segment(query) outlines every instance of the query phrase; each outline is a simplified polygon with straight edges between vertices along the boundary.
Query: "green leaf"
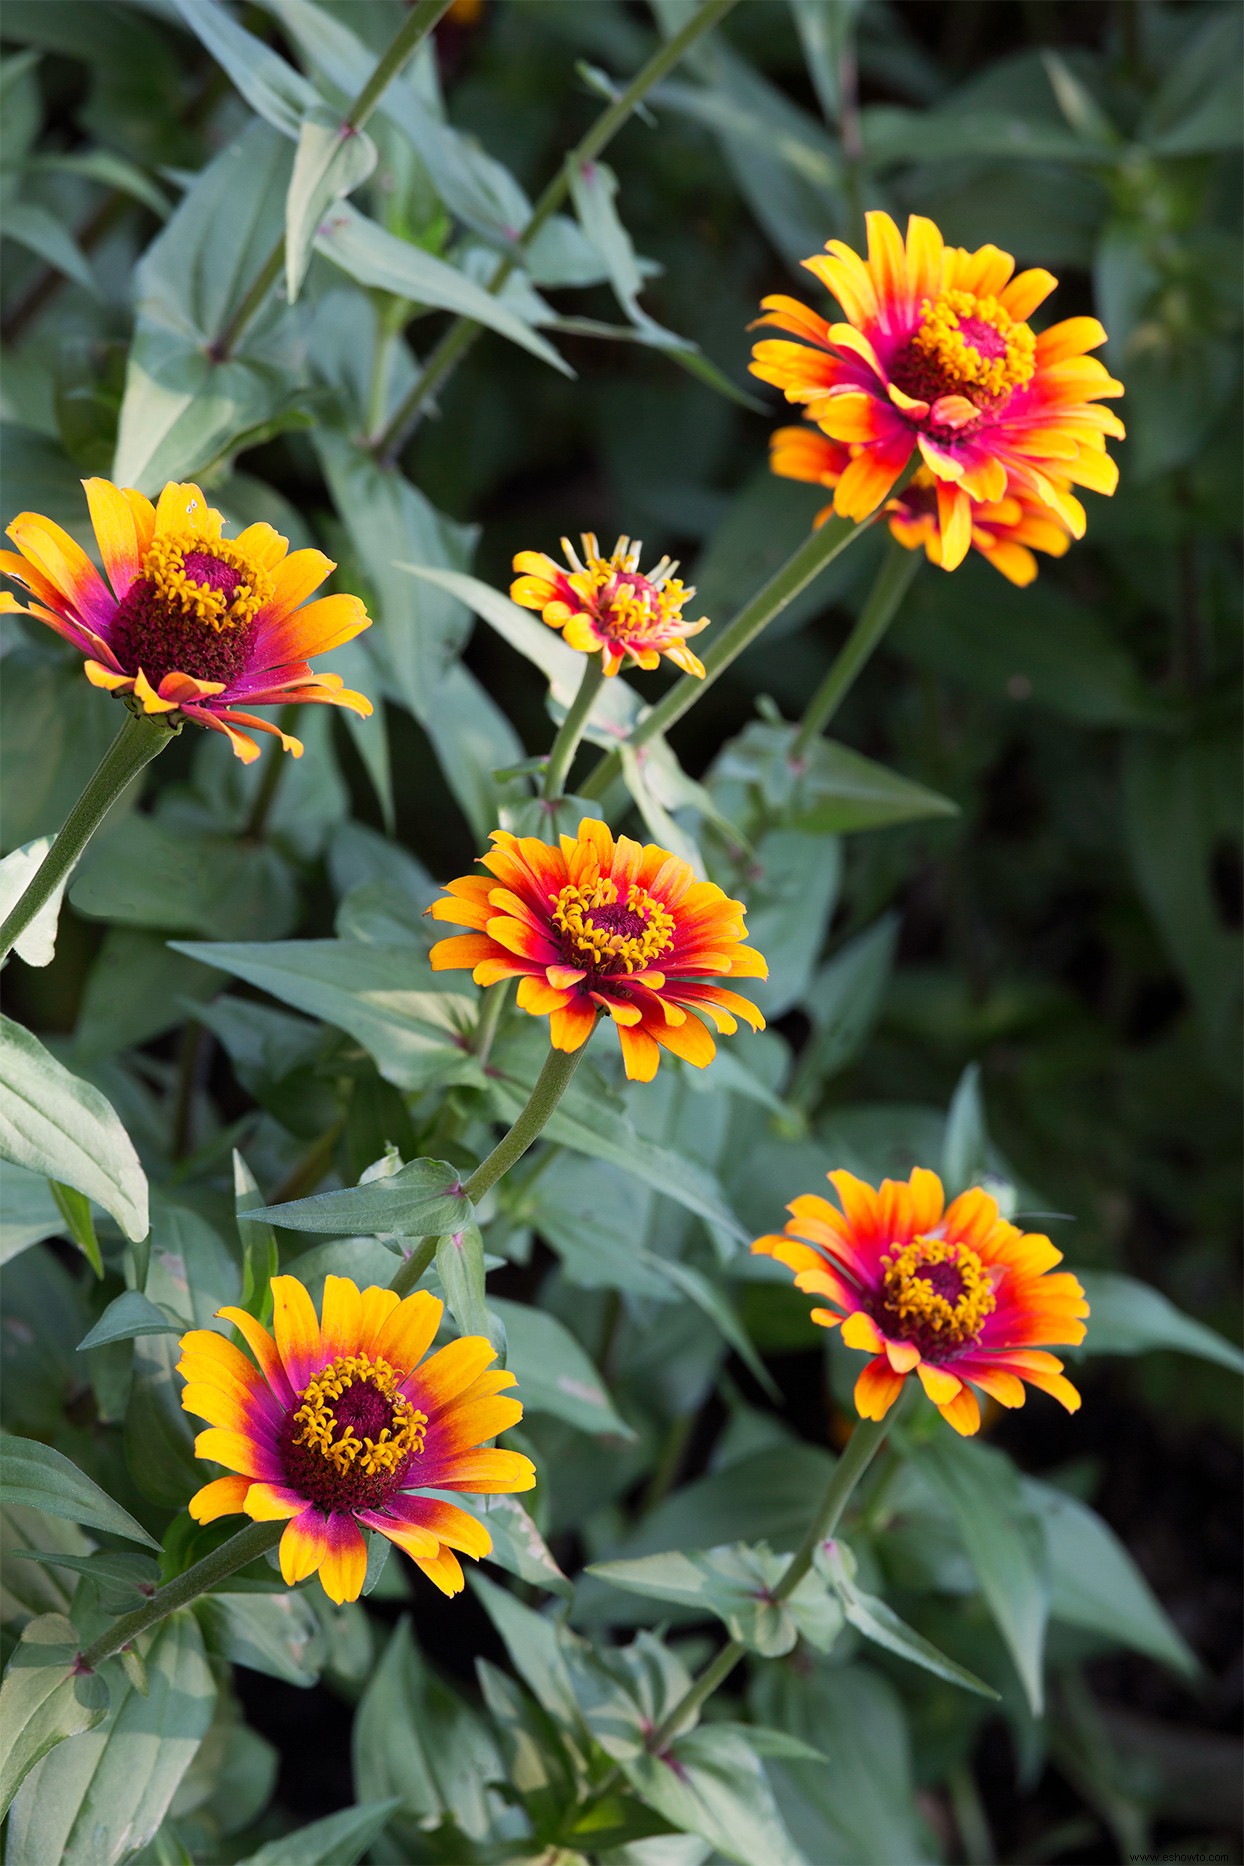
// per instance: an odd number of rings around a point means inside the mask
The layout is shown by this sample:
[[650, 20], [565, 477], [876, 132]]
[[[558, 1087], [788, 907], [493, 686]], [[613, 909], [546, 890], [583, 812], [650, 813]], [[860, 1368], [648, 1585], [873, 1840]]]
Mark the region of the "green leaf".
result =
[[841, 872], [840, 846], [794, 828], [769, 830], [759, 841], [747, 891], [747, 939], [769, 962], [768, 980], [746, 980], [747, 993], [759, 1006], [768, 1020], [774, 1021], [801, 1000], [812, 977], [838, 897]]
[[[583, 1082], [582, 1073], [570, 1085], [543, 1132], [550, 1141], [617, 1166], [672, 1199], [734, 1239], [742, 1242], [751, 1236], [731, 1210], [714, 1175], [705, 1168], [639, 1135], [626, 1114], [607, 1104]], [[526, 1103], [543, 1057], [543, 1044], [531, 1045], [522, 1032], [498, 1045], [489, 1074], [489, 1092], [499, 1115], [509, 1125]]]
[[112, 1301], [90, 1331], [77, 1345], [80, 1353], [109, 1343], [151, 1334], [183, 1333], [185, 1324], [169, 1316], [138, 1290], [127, 1290]]
[[491, 1554], [485, 1558], [525, 1582], [570, 1599], [574, 1592], [573, 1585], [559, 1567], [532, 1517], [517, 1497], [509, 1495], [477, 1495], [469, 1493], [457, 1493], [450, 1499], [481, 1521], [489, 1531], [493, 1544]]
[[492, 1337], [495, 1331], [486, 1304], [486, 1277], [482, 1236], [478, 1224], [468, 1222], [459, 1224], [439, 1238], [435, 1259], [436, 1269], [452, 1313], [461, 1333]]
[[297, 915], [297, 893], [288, 864], [272, 846], [255, 843], [239, 845], [238, 838], [147, 815], [132, 815], [97, 839], [69, 895], [75, 910], [87, 916], [127, 926], [234, 939], [286, 933]]
[[946, 1430], [904, 1453], [947, 1505], [988, 1605], [1009, 1648], [1034, 1715], [1040, 1715], [1043, 1701], [1042, 1669], [1049, 1589], [1045, 1549], [1040, 1529], [1022, 1493], [1014, 1467], [1003, 1454], [989, 1447], [955, 1438]]
[[980, 1182], [989, 1168], [989, 1143], [980, 1088], [980, 1067], [973, 1062], [966, 1067], [957, 1085], [948, 1111], [941, 1165], [941, 1174], [949, 1198]]
[[288, 410], [302, 390], [289, 322], [272, 302], [249, 322], [224, 358], [215, 347], [282, 234], [282, 208], [292, 164], [290, 145], [273, 130], [257, 122], [232, 140], [196, 179], [164, 229], [144, 255], [136, 272], [136, 330], [128, 361], [112, 478], [157, 493], [165, 482], [201, 470], [229, 452], [247, 432], [261, 428]]
[[257, 1184], [241, 1154], [235, 1149], [233, 1155], [235, 1219], [243, 1254], [243, 1282], [240, 1305], [267, 1326], [271, 1322], [272, 1304], [271, 1281], [279, 1269], [279, 1252], [273, 1227], [248, 1215], [262, 1205], [262, 1197]]
[[97, 1278], [103, 1279], [104, 1269], [89, 1199], [74, 1188], [50, 1179], [53, 1197], [64, 1222], [67, 1234], [86, 1257]]
[[660, 326], [639, 304], [638, 295], [643, 285], [643, 271], [616, 207], [617, 179], [612, 170], [599, 160], [581, 164], [571, 156], [567, 162], [570, 191], [581, 228], [606, 267], [616, 297], [635, 328], [646, 341], [659, 347], [672, 346], [684, 352], [693, 352], [697, 346]]
[[1135, 1562], [1107, 1524], [1087, 1505], [1055, 1487], [1024, 1478], [1022, 1492], [1041, 1522], [1050, 1556], [1051, 1617], [1139, 1651], [1195, 1681], [1201, 1674], [1200, 1663], [1154, 1594]]
[[691, 1265], [675, 1258], [653, 1252], [644, 1254], [645, 1261], [707, 1314], [733, 1350], [738, 1354], [760, 1386], [775, 1400], [780, 1399], [780, 1391], [757, 1352], [724, 1292], [710, 1277]]
[[771, 1596], [788, 1564], [789, 1556], [774, 1554], [767, 1544], [738, 1544], [688, 1553], [675, 1551], [628, 1560], [591, 1563], [586, 1571], [608, 1584], [651, 1598], [669, 1601], [717, 1616], [733, 1638], [769, 1658], [791, 1652], [801, 1633], [819, 1651], [828, 1651], [842, 1627], [842, 1614], [817, 1574], [806, 1576], [786, 1603], [779, 1606]]
[[137, 1243], [148, 1231], [147, 1182], [134, 1148], [110, 1103], [91, 1085], [70, 1073], [25, 1029], [5, 1018], [0, 1023], [0, 1156], [82, 1192], [115, 1218], [126, 1236]]
[[527, 1412], [542, 1412], [562, 1419], [580, 1431], [632, 1441], [636, 1436], [617, 1411], [600, 1375], [582, 1346], [566, 1326], [544, 1309], [497, 1298], [490, 1304], [505, 1326], [507, 1346], [506, 1365], [518, 1376], [518, 1391]]
[[883, 1600], [854, 1586], [855, 1561], [843, 1544], [833, 1541], [821, 1544], [814, 1553], [814, 1566], [830, 1585], [841, 1604], [848, 1623], [873, 1643], [953, 1684], [987, 1698], [997, 1699], [999, 1694], [976, 1675], [954, 1662], [908, 1625]]
[[797, 1850], [777, 1808], [764, 1767], [741, 1728], [705, 1725], [675, 1739], [660, 1758], [641, 1750], [618, 1760], [636, 1793], [680, 1829], [700, 1834], [725, 1856], [746, 1866], [805, 1866], [803, 1855]]
[[824, 1751], [833, 1765], [774, 1760], [768, 1770], [783, 1816], [806, 1859], [837, 1866], [925, 1866], [935, 1858], [915, 1809], [911, 1746], [901, 1703], [891, 1685], [873, 1667], [830, 1663], [802, 1668], [771, 1666], [758, 1671], [748, 1698], [754, 1715]]
[[33, 202], [9, 202], [5, 205], [4, 236], [21, 245], [95, 297], [99, 297], [99, 287], [89, 261], [61, 220], [47, 208]]
[[[0, 919], [5, 918], [21, 897], [51, 847], [52, 837], [40, 837], [14, 849], [0, 861]], [[67, 875], [14, 943], [14, 950], [26, 965], [41, 967], [50, 964], [54, 956], [59, 913], [67, 880]]]
[[129, 196], [148, 208], [161, 220], [166, 220], [171, 212], [168, 199], [141, 168], [113, 150], [100, 147], [80, 149], [66, 153], [40, 154], [29, 161], [26, 168], [33, 172], [59, 173], [82, 177]]
[[46, 1175], [20, 1167], [0, 1158], [0, 1264], [6, 1263], [33, 1244], [60, 1233], [63, 1221]]
[[219, 1593], [202, 1597], [194, 1606], [210, 1654], [297, 1686], [307, 1687], [317, 1683], [326, 1659], [326, 1642], [318, 1618], [305, 1593], [283, 1589], [278, 1593]]
[[215, 0], [175, 0], [182, 17], [221, 66], [252, 109], [286, 137], [297, 140], [304, 115], [321, 103], [313, 86], [270, 47], [240, 26]]
[[153, 1839], [212, 1720], [216, 1689], [195, 1617], [184, 1612], [170, 1617], [137, 1647], [147, 1675], [147, 1695], [138, 1694], [118, 1667], [112, 1681], [112, 1705], [105, 1722], [53, 1750], [29, 1773], [10, 1810], [7, 1866], [120, 1866]]
[[24, 1777], [39, 1760], [64, 1739], [90, 1730], [106, 1716], [109, 1699], [108, 1685], [99, 1674], [75, 1670], [81, 1643], [74, 1624], [60, 1614], [43, 1614], [29, 1621], [7, 1666], [0, 1689], [0, 1818], [5, 1814]]
[[347, 1031], [371, 1054], [382, 1076], [400, 1088], [421, 1089], [437, 1084], [476, 1083], [480, 1072], [461, 1041], [476, 1019], [475, 998], [446, 990], [440, 978], [410, 946], [388, 947], [351, 942], [322, 940], [247, 944], [201, 944], [173, 942], [176, 950], [243, 979], [296, 1008]]
[[465, 569], [476, 535], [476, 528], [454, 522], [435, 509], [424, 495], [399, 473], [381, 468], [373, 456], [346, 436], [322, 428], [315, 431], [315, 445], [336, 506], [375, 594], [376, 627], [398, 695], [419, 721], [426, 723], [434, 716], [443, 679], [465, 643], [470, 624], [467, 608], [445, 590], [420, 587], [402, 566], [409, 563], [457, 572]]
[[1164, 1294], [1148, 1285], [1121, 1274], [1109, 1272], [1084, 1272], [1080, 1278], [1090, 1305], [1087, 1336], [1081, 1352], [1091, 1354], [1132, 1354], [1167, 1348], [1219, 1364], [1237, 1373], [1244, 1373], [1244, 1350], [1178, 1309]]
[[64, 1455], [49, 1446], [5, 1433], [0, 1435], [0, 1501], [32, 1507], [53, 1515], [113, 1533], [156, 1549], [160, 1546], [139, 1523]]
[[397, 1171], [362, 1184], [271, 1207], [256, 1207], [253, 1216], [283, 1228], [342, 1236], [383, 1234], [415, 1238], [465, 1230], [472, 1222], [472, 1204], [463, 1194], [459, 1169], [445, 1162], [423, 1159], [409, 1162]]
[[410, 241], [398, 237], [346, 204], [336, 209], [318, 233], [315, 249], [361, 285], [390, 292], [428, 308], [449, 310], [491, 328], [567, 376], [574, 374], [555, 348], [509, 306], [462, 271]]
[[356, 1713], [353, 1731], [355, 1791], [367, 1801], [398, 1799], [404, 1816], [432, 1827], [448, 1815], [467, 1834], [481, 1839], [491, 1826], [487, 1783], [501, 1776], [501, 1760], [490, 1731], [470, 1708], [429, 1670], [415, 1648], [407, 1618], [399, 1623], [368, 1683]]
[[298, 1829], [266, 1844], [241, 1862], [239, 1866], [353, 1866], [377, 1838], [390, 1817], [401, 1804], [396, 1797], [380, 1802], [361, 1803]]
[[811, 980], [802, 1002], [814, 1029], [799, 1057], [792, 1098], [807, 1104], [816, 1088], [848, 1065], [861, 1050], [877, 1017], [894, 962], [900, 923], [897, 915], [889, 913], [842, 946]]
[[331, 205], [366, 180], [378, 160], [375, 145], [365, 132], [349, 128], [336, 113], [317, 106], [302, 120], [286, 202], [285, 253], [287, 299], [292, 304], [297, 298], [324, 215]]

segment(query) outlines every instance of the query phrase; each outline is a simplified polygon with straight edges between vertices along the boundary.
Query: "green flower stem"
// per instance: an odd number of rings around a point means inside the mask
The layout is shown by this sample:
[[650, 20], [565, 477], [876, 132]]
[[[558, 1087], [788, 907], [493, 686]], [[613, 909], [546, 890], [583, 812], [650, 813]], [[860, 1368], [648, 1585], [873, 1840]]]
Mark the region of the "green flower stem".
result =
[[125, 722], [84, 789], [31, 881], [0, 927], [0, 959], [3, 959], [73, 868], [100, 823], [137, 774], [175, 737], [179, 727], [168, 725], [164, 719], [127, 711]]
[[[452, 0], [417, 0], [342, 120], [343, 130], [354, 133], [361, 129], [387, 87], [448, 9]], [[282, 232], [261, 271], [208, 351], [213, 361], [221, 363], [229, 358], [243, 329], [251, 322], [282, 273], [286, 243]]]
[[553, 800], [561, 796], [593, 704], [604, 680], [603, 654], [595, 653], [586, 656], [580, 685], [577, 694], [558, 731], [547, 764], [542, 793], [545, 800]]
[[814, 741], [823, 733], [884, 635], [913, 581], [923, 553], [908, 549], [891, 539], [863, 610], [804, 713], [791, 750], [792, 760], [805, 758]]
[[361, 129], [373, 111], [388, 85], [413, 55], [423, 40], [436, 26], [448, 10], [451, 0], [417, 0], [378, 62], [371, 76], [352, 104], [344, 121], [353, 131]]
[[551, 1047], [527, 1103], [507, 1133], [466, 1182], [463, 1192], [475, 1204], [510, 1169], [535, 1141], [553, 1114], [585, 1052], [586, 1041], [573, 1051], [564, 1052]]
[[219, 1583], [277, 1546], [286, 1525], [283, 1521], [252, 1522], [175, 1579], [156, 1590], [144, 1605], [121, 1617], [80, 1654], [80, 1666], [92, 1671], [166, 1616], [215, 1588]]
[[[568, 1054], [551, 1047], [526, 1104], [507, 1133], [466, 1182], [461, 1191], [475, 1204], [524, 1154], [540, 1134], [559, 1103], [586, 1049], [586, 1042]], [[441, 1238], [435, 1236], [424, 1238], [392, 1277], [389, 1287], [403, 1297], [416, 1288], [434, 1258]]]
[[[258, 841], [263, 838], [275, 800], [287, 759], [283, 749], [274, 746], [269, 749], [263, 763], [257, 788], [250, 812], [242, 832], [243, 840]], [[276, 723], [280, 731], [291, 735], [299, 713], [299, 705], [286, 703], [279, 711]]]
[[402, 1297], [412, 1292], [418, 1285], [435, 1258], [441, 1240], [441, 1236], [430, 1236], [419, 1240], [415, 1249], [403, 1262], [391, 1280], [389, 1288]]
[[[754, 640], [818, 575], [873, 524], [878, 514], [858, 522], [832, 517], [800, 545], [782, 567], [719, 635], [703, 658], [704, 676], [683, 675], [636, 725], [627, 743], [635, 750], [676, 723]], [[584, 798], [601, 797], [621, 772], [621, 755], [616, 749], [602, 757], [578, 790]]]
[[[696, 13], [660, 48], [594, 123], [541, 194], [529, 220], [514, 242], [513, 250], [502, 257], [486, 287], [491, 294], [499, 293], [518, 265], [522, 254], [567, 198], [572, 168], [598, 158], [652, 87], [676, 65], [695, 42], [727, 14], [738, 0], [705, 0]], [[421, 374], [375, 444], [375, 450], [382, 464], [391, 465], [402, 451], [416, 423], [420, 409], [474, 343], [484, 327], [474, 319], [459, 318], [435, 348]]]
[[[773, 1603], [780, 1604], [791, 1596], [811, 1567], [816, 1548], [834, 1535], [851, 1495], [886, 1438], [890, 1423], [860, 1420], [836, 1466], [817, 1513], [804, 1538], [773, 1591]], [[659, 1756], [691, 1716], [727, 1678], [749, 1649], [736, 1639], [723, 1649], [648, 1737], [646, 1748]]]

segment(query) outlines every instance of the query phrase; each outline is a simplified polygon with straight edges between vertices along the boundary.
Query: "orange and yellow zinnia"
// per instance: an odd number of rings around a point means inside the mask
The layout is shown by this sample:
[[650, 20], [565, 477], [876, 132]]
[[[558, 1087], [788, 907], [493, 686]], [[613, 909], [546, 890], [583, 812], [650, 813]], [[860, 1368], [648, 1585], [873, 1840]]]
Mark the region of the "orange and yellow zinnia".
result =
[[342, 594], [306, 601], [336, 566], [315, 548], [288, 552], [288, 541], [264, 521], [248, 525], [234, 540], [223, 537], [224, 520], [195, 484], [168, 484], [155, 505], [141, 493], [97, 477], [83, 482], [107, 584], [84, 551], [61, 527], [39, 514], [24, 511], [7, 529], [18, 550], [0, 552], [0, 572], [22, 585], [32, 600], [24, 605], [8, 592], [0, 593], [0, 613], [28, 613], [54, 629], [85, 656], [85, 672], [92, 685], [121, 696], [136, 710], [177, 723], [182, 718], [224, 734], [238, 757], [249, 764], [259, 755], [258, 745], [240, 727], [272, 734], [297, 757], [302, 743], [244, 708], [314, 702], [344, 706], [366, 717], [373, 709], [367, 697], [345, 689], [338, 674], [314, 674], [308, 659], [348, 642], [371, 624], [359, 597]]
[[796, 1286], [832, 1304], [812, 1311], [812, 1320], [827, 1328], [839, 1327], [845, 1345], [871, 1355], [855, 1385], [855, 1402], [861, 1418], [882, 1420], [912, 1374], [952, 1428], [964, 1436], [978, 1431], [981, 1417], [977, 1391], [1010, 1408], [1024, 1404], [1025, 1382], [1053, 1396], [1071, 1412], [1081, 1401], [1049, 1345], [1077, 1345], [1084, 1339], [1088, 1302], [1074, 1274], [1050, 1274], [1063, 1256], [1045, 1235], [1022, 1232], [1001, 1216], [995, 1197], [975, 1187], [946, 1205], [939, 1176], [917, 1167], [906, 1182], [887, 1180], [876, 1190], [844, 1170], [828, 1173], [841, 1209], [817, 1194], [793, 1199], [785, 1232], [755, 1239], [752, 1252], [772, 1257], [795, 1272]]
[[[970, 545], [1013, 584], [1025, 588], [1039, 574], [1035, 551], [1054, 557], [1065, 555], [1071, 541], [1067, 527], [1034, 494], [1007, 492], [1000, 500], [988, 503], [969, 501], [951, 507], [951, 517], [970, 526]], [[929, 561], [944, 568], [958, 567], [958, 540], [945, 538], [941, 527], [945, 505], [936, 480], [926, 467], [920, 466], [906, 486], [886, 502], [885, 510], [891, 535], [907, 549], [923, 549]], [[833, 489], [853, 457], [853, 451], [806, 424], [776, 430], [770, 441], [770, 467], [775, 474]], [[814, 529], [827, 521], [833, 511], [832, 501], [814, 516]]]
[[457, 878], [427, 911], [434, 917], [473, 930], [438, 942], [429, 954], [433, 969], [469, 968], [482, 987], [518, 977], [517, 1005], [532, 1015], [549, 1015], [552, 1047], [573, 1053], [589, 1038], [602, 1011], [612, 1017], [618, 1029], [627, 1077], [648, 1082], [655, 1076], [662, 1048], [700, 1068], [712, 1061], [716, 1048], [702, 1017], [730, 1035], [740, 1017], [759, 1030], [765, 1021], [755, 1005], [717, 980], [767, 977], [765, 960], [745, 943], [744, 907], [714, 884], [698, 880], [690, 866], [667, 850], [613, 835], [604, 822], [584, 817], [575, 836], [563, 835], [557, 845], [499, 830], [492, 832], [493, 849], [480, 859], [489, 875]]
[[800, 340], [767, 339], [755, 344], [752, 372], [778, 387], [851, 456], [834, 488], [834, 509], [843, 519], [864, 520], [883, 502], [917, 450], [936, 483], [944, 564], [953, 569], [972, 544], [968, 501], [993, 505], [1010, 496], [1029, 496], [1050, 509], [1075, 537], [1083, 536], [1087, 517], [1072, 485], [1110, 494], [1117, 484], [1117, 468], [1105, 451], [1106, 438], [1124, 435], [1118, 416], [1097, 404], [1124, 391], [1090, 353], [1107, 337], [1096, 317], [1074, 316], [1035, 334], [1028, 321], [1058, 283], [1040, 267], [1016, 274], [1014, 258], [990, 245], [973, 252], [947, 246], [933, 221], [912, 215], [905, 241], [888, 213], [867, 214], [868, 258], [836, 239], [803, 263], [837, 300], [846, 320], [832, 323], [794, 298], [779, 294], [762, 300], [762, 320]]
[[201, 1524], [240, 1511], [257, 1520], [286, 1520], [278, 1550], [282, 1576], [289, 1586], [318, 1573], [325, 1593], [337, 1604], [358, 1598], [368, 1565], [363, 1528], [386, 1535], [448, 1596], [461, 1591], [464, 1577], [455, 1550], [477, 1558], [489, 1554], [492, 1537], [476, 1518], [452, 1502], [423, 1492], [509, 1493], [532, 1488], [536, 1474], [529, 1458], [485, 1443], [521, 1419], [521, 1402], [503, 1394], [516, 1377], [492, 1366], [497, 1352], [484, 1336], [460, 1337], [424, 1360], [442, 1320], [443, 1302], [423, 1290], [401, 1299], [389, 1288], [359, 1288], [348, 1278], [327, 1276], [320, 1319], [305, 1287], [291, 1275], [272, 1279], [273, 1333], [241, 1308], [225, 1307], [217, 1314], [235, 1326], [254, 1356], [254, 1363], [219, 1332], [194, 1329], [181, 1338], [182, 1406], [210, 1423], [195, 1439], [196, 1454], [237, 1474], [213, 1479], [189, 1501], [190, 1514]]
[[676, 578], [678, 563], [664, 557], [645, 574], [639, 570], [643, 545], [622, 536], [610, 557], [603, 557], [595, 534], [581, 535], [582, 561], [566, 537], [560, 541], [567, 563], [564, 568], [543, 553], [523, 550], [512, 561], [516, 576], [510, 591], [513, 602], [539, 612], [546, 624], [561, 631], [569, 647], [588, 654], [601, 653], [604, 674], [614, 676], [627, 659], [646, 672], [658, 668], [662, 655], [689, 674], [703, 678], [704, 666], [686, 644], [687, 639], [709, 626], [708, 617], [689, 622], [681, 613], [696, 591]]

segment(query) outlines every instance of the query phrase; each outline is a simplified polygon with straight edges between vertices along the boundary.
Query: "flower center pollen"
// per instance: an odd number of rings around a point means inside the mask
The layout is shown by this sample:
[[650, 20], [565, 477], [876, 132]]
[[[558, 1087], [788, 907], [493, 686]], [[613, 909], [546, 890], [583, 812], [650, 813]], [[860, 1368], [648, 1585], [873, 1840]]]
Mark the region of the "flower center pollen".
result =
[[935, 301], [926, 299], [921, 306], [921, 324], [891, 366], [892, 379], [906, 394], [933, 404], [943, 395], [960, 394], [982, 411], [993, 411], [1015, 391], [1029, 383], [1035, 371], [1035, 338], [1028, 325], [1015, 322], [994, 296], [980, 298], [966, 290], [950, 290]]
[[586, 886], [567, 885], [549, 899], [553, 902], [552, 921], [562, 934], [563, 950], [569, 960], [587, 960], [592, 967], [611, 973], [643, 971], [673, 944], [674, 916], [636, 883], [629, 884], [625, 903], [620, 899], [617, 885], [611, 878], [601, 877]]
[[171, 671], [228, 684], [246, 664], [254, 619], [273, 594], [272, 577], [231, 540], [202, 538], [201, 534], [168, 532], [153, 539], [138, 575], [120, 603], [110, 634], [112, 648], [128, 672], [143, 671], [154, 687]]
[[363, 1353], [336, 1358], [317, 1375], [302, 1392], [279, 1437], [288, 1483], [316, 1506], [325, 1510], [375, 1509], [399, 1488], [410, 1460], [423, 1450], [428, 1419], [398, 1391], [398, 1375], [387, 1361]]
[[998, 1304], [994, 1287], [978, 1255], [969, 1246], [928, 1238], [919, 1238], [882, 1258], [885, 1273], [877, 1305], [876, 1319], [889, 1334], [917, 1343], [924, 1359], [935, 1362], [947, 1359], [979, 1336], [982, 1325]]

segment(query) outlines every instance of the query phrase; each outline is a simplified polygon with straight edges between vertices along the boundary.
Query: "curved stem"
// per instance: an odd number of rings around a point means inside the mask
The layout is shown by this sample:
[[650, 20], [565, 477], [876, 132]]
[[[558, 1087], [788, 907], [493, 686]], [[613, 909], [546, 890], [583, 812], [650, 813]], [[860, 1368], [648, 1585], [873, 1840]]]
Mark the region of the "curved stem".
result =
[[[689, 48], [728, 13], [738, 0], [707, 0], [679, 31], [665, 42], [585, 134], [543, 191], [511, 251], [502, 256], [486, 288], [493, 294], [499, 293], [519, 263], [521, 255], [568, 197], [572, 167], [594, 160], [606, 148], [650, 89], [679, 62]], [[451, 326], [374, 446], [381, 464], [391, 465], [402, 451], [417, 422], [422, 406], [472, 345], [484, 326], [472, 319], [460, 318]]]
[[[676, 723], [754, 640], [828, 565], [875, 521], [876, 513], [860, 523], [833, 518], [801, 544], [782, 567], [720, 634], [703, 659], [704, 677], [683, 675], [636, 725], [627, 744], [634, 750]], [[584, 798], [600, 797], [621, 772], [621, 753], [615, 750], [603, 755], [578, 790]]]
[[[793, 1593], [811, 1567], [816, 1548], [835, 1533], [853, 1491], [887, 1436], [889, 1422], [860, 1420], [836, 1466], [817, 1513], [804, 1538], [773, 1591], [774, 1604], [781, 1604]], [[737, 1640], [728, 1643], [649, 1736], [645, 1747], [658, 1756], [691, 1715], [723, 1683], [749, 1648]]]
[[[551, 1047], [526, 1104], [504, 1137], [469, 1178], [461, 1190], [468, 1199], [476, 1203], [513, 1166], [539, 1136], [557, 1106], [586, 1049], [586, 1040], [576, 1051], [562, 1052]], [[389, 1287], [403, 1297], [416, 1288], [434, 1258], [441, 1238], [431, 1235], [420, 1240], [392, 1278]], [[492, 989], [501, 996], [504, 988], [497, 986]]]
[[380, 58], [371, 76], [352, 104], [344, 121], [354, 131], [361, 129], [371, 114], [387, 86], [414, 53], [426, 35], [434, 29], [450, 6], [452, 0], [418, 0]]
[[891, 538], [863, 610], [803, 714], [790, 754], [792, 760], [804, 758], [814, 741], [825, 730], [887, 630], [913, 580], [921, 560], [921, 553], [906, 548]]
[[156, 1591], [143, 1606], [117, 1619], [111, 1627], [82, 1651], [79, 1662], [83, 1669], [93, 1670], [133, 1641], [137, 1636], [172, 1613], [217, 1586], [223, 1580], [277, 1546], [286, 1525], [283, 1521], [252, 1522], [179, 1576]]
[[68, 876], [100, 823], [137, 774], [170, 742], [180, 728], [169, 726], [163, 719], [128, 712], [124, 724], [82, 792], [40, 866], [0, 928], [0, 959], [6, 956], [34, 918]]
[[463, 1190], [466, 1197], [476, 1203], [517, 1161], [540, 1134], [556, 1108], [585, 1052], [586, 1041], [573, 1051], [565, 1052], [551, 1047], [527, 1103], [507, 1133], [466, 1182]]
[[545, 800], [552, 800], [560, 797], [595, 699], [604, 679], [603, 655], [597, 653], [586, 656], [579, 690], [559, 729], [549, 755], [542, 791]]

